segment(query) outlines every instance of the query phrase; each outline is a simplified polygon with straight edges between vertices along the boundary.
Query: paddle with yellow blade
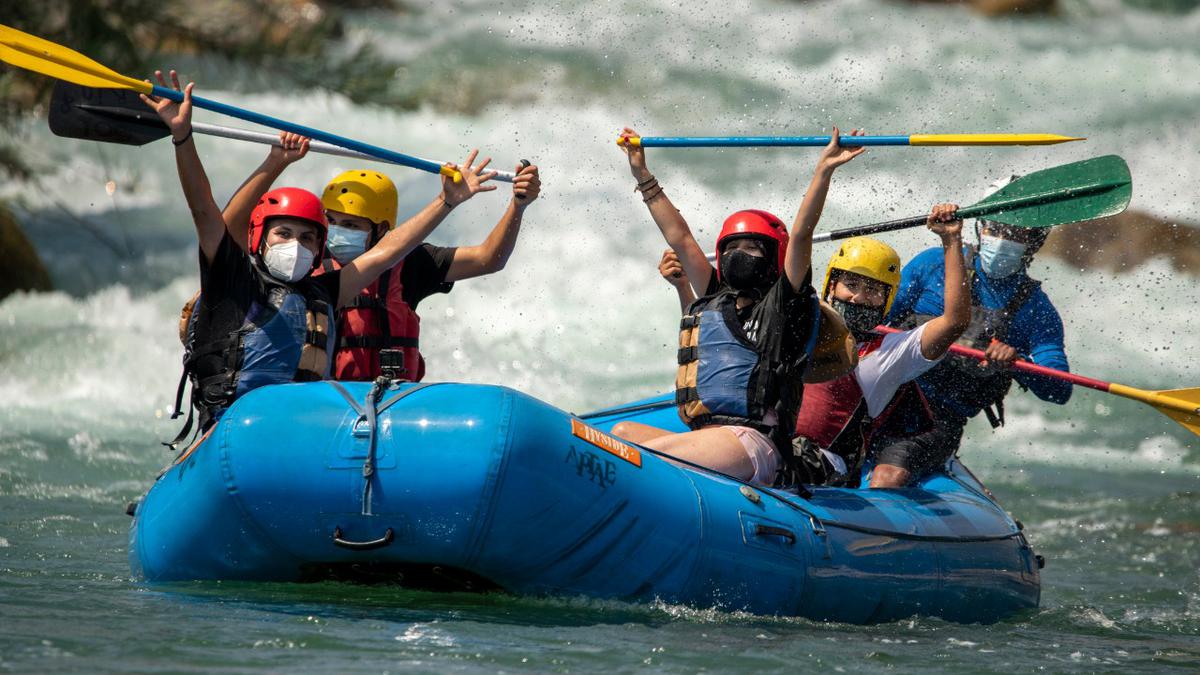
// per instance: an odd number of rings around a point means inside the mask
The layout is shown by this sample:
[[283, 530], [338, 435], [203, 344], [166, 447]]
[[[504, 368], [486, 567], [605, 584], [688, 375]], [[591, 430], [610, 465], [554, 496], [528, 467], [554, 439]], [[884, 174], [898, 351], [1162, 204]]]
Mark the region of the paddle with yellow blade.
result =
[[[87, 87], [125, 89], [182, 102], [182, 92], [153, 84], [120, 74], [72, 49], [0, 24], [0, 60], [14, 66]], [[450, 177], [455, 182], [461, 181], [461, 173], [455, 169], [432, 161], [404, 154], [363, 142], [201, 97], [193, 96], [192, 103], [197, 107], [277, 129], [291, 132], [363, 153], [400, 165]]]
[[[1112, 383], [1034, 364], [1028, 361], [1016, 360], [1009, 366], [1014, 370], [1048, 377], [1145, 403], [1172, 419], [1194, 434], [1200, 436], [1200, 388], [1153, 391], [1144, 390], [1117, 383]], [[955, 344], [950, 347], [950, 353], [986, 362], [987, 358], [983, 351]], [[881, 333], [896, 333], [901, 331], [885, 326], [877, 326], [875, 331]]]
[[[844, 147], [861, 146], [990, 146], [1047, 145], [1086, 140], [1085, 138], [1050, 134], [997, 134], [969, 133], [965, 134], [932, 134], [857, 136], [842, 135], [838, 143]], [[636, 147], [822, 147], [830, 143], [831, 137], [827, 136], [730, 137], [618, 137], [617, 145], [628, 143]]]

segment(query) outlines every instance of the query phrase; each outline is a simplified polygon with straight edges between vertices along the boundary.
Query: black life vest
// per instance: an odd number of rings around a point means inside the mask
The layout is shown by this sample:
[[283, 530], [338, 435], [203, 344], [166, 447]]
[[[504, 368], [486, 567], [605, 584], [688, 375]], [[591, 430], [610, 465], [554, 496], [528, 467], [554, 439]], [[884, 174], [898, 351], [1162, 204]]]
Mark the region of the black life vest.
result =
[[[185, 307], [181, 325], [181, 337], [184, 343], [184, 371], [177, 390], [174, 417], [180, 417], [185, 384], [190, 380], [192, 384], [191, 408], [199, 412], [201, 430], [215, 421], [233, 401], [249, 391], [265, 385], [326, 379], [330, 377], [336, 333], [329, 301], [319, 286], [306, 279], [294, 284], [280, 283], [251, 261], [257, 281], [254, 297], [240, 327], [223, 335], [202, 335], [197, 328], [197, 315], [205, 300], [200, 293]], [[215, 372], [199, 373], [196, 366], [201, 358], [213, 362], [213, 356], [220, 365]], [[186, 437], [193, 423], [190, 410], [188, 421], [171, 446]]]
[[[949, 353], [941, 362], [922, 377], [922, 381], [936, 391], [947, 392], [964, 408], [972, 410], [971, 417], [982, 409], [993, 429], [1004, 425], [1003, 401], [1010, 390], [1013, 381], [1010, 371], [984, 366], [974, 359]], [[1039, 282], [1026, 276], [1022, 279], [1006, 304], [998, 309], [983, 307], [976, 289], [976, 275], [974, 260], [977, 255], [976, 247], [970, 246], [967, 257], [967, 282], [971, 291], [971, 321], [956, 343], [975, 349], [986, 350], [993, 339], [1006, 343], [1013, 319], [1031, 296], [1040, 286]], [[902, 328], [909, 329], [933, 319], [934, 315], [912, 314], [901, 323]]]

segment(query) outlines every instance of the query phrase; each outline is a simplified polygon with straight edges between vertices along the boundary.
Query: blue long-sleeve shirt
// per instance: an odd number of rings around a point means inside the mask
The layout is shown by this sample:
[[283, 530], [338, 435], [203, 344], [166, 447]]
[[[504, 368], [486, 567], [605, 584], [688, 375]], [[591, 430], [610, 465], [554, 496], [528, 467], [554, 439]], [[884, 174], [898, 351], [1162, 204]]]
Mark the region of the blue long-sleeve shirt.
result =
[[[1006, 341], [1020, 356], [1042, 366], [1068, 371], [1069, 365], [1064, 346], [1063, 326], [1059, 313], [1039, 286], [1012, 318]], [[944, 254], [942, 248], [932, 248], [918, 254], [903, 268], [899, 290], [888, 317], [889, 323], [898, 323], [910, 314], [942, 315], [944, 308]], [[991, 309], [1002, 309], [1026, 276], [1024, 270], [1003, 279], [991, 279], [982, 272], [976, 255], [974, 263], [973, 301]], [[1072, 386], [1068, 383], [1046, 377], [1013, 371], [1014, 378], [1041, 399], [1052, 403], [1065, 404], [1071, 396]], [[975, 416], [980, 410], [966, 407], [952, 391], [940, 391], [924, 377], [919, 382], [927, 396], [934, 402], [965, 417]]]

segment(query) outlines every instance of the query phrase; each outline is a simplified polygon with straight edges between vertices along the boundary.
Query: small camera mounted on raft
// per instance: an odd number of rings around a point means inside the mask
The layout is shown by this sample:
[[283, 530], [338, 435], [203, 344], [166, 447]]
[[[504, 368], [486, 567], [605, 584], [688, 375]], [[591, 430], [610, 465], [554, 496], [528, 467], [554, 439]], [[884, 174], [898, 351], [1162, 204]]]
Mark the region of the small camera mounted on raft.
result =
[[382, 377], [388, 380], [407, 380], [407, 372], [404, 362], [404, 355], [402, 350], [392, 349], [382, 349], [379, 351], [380, 367], [380, 372]]

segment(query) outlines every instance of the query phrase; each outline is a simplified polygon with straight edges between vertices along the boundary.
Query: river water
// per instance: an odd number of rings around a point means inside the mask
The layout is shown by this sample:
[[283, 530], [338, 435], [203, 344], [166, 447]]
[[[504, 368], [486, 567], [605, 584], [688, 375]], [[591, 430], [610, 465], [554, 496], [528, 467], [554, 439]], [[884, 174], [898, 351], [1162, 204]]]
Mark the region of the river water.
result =
[[[961, 455], [1026, 527], [1035, 549], [1047, 558], [1041, 608], [991, 626], [959, 625], [921, 618], [863, 627], [663, 605], [636, 605], [580, 599], [438, 594], [364, 586], [208, 583], [150, 586], [129, 578], [124, 505], [144, 492], [169, 456], [158, 443], [177, 429], [169, 417], [178, 371], [177, 311], [197, 285], [194, 237], [177, 184], [170, 145], [127, 148], [56, 139], [33, 117], [14, 131], [43, 176], [36, 182], [4, 184], [0, 196], [14, 200], [61, 292], [13, 296], [0, 303], [0, 669], [24, 671], [132, 670], [425, 671], [429, 672], [697, 670], [976, 671], [1123, 671], [1200, 664], [1200, 457], [1195, 437], [1144, 405], [1080, 389], [1066, 406], [1049, 406], [1020, 391], [1009, 397], [1010, 424], [996, 432], [974, 419]], [[1194, 221], [1200, 149], [1200, 12], [1182, 3], [1067, 2], [1060, 18], [986, 20], [959, 8], [874, 2], [564, 2], [449, 2], [406, 14], [356, 14], [347, 37], [405, 62], [389, 93], [432, 101], [416, 111], [398, 111], [303, 89], [240, 94], [271, 77], [203, 59], [179, 63], [205, 95], [423, 156], [455, 160], [477, 145], [507, 168], [525, 156], [542, 166], [545, 196], [529, 210], [516, 253], [503, 273], [466, 282], [421, 304], [430, 379], [506, 384], [578, 412], [655, 393], [670, 387], [677, 305], [654, 269], [663, 244], [640, 202], [613, 138], [624, 123], [648, 135], [823, 133], [833, 124], [875, 133], [1013, 131], [1086, 135], [1087, 143], [1027, 148], [896, 148], [872, 150], [837, 174], [820, 230], [917, 214], [936, 201], [974, 202], [1000, 177], [1112, 152], [1127, 158], [1135, 177], [1134, 208]], [[1194, 386], [1200, 379], [1196, 280], [1155, 259], [1113, 276], [1039, 259], [1033, 269], [1062, 313], [1074, 370], [1151, 390]], [[817, 154], [814, 150], [651, 150], [650, 165], [707, 247], [730, 210], [755, 206], [793, 215]], [[504, 185], [455, 212], [430, 240], [439, 244], [480, 243], [507, 203]], [[261, 147], [201, 138], [199, 146], [221, 201], [265, 154]], [[314, 155], [289, 169], [281, 182], [315, 189], [352, 162]], [[402, 211], [414, 211], [436, 194], [435, 178], [396, 168]], [[913, 230], [886, 236], [905, 257], [935, 243], [932, 235]]]

